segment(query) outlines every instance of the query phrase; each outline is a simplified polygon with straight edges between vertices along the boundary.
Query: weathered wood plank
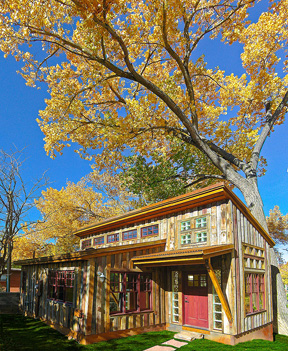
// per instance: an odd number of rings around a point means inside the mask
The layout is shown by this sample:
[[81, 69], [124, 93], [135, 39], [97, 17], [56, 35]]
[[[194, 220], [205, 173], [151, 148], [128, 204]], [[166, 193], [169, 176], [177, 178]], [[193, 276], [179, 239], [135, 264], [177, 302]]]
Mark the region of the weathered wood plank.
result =
[[96, 260], [92, 259], [89, 262], [89, 273], [88, 286], [86, 285], [88, 289], [87, 311], [86, 328], [86, 335], [91, 334], [92, 330], [92, 326], [93, 308], [93, 298], [94, 294], [95, 274], [95, 261]]

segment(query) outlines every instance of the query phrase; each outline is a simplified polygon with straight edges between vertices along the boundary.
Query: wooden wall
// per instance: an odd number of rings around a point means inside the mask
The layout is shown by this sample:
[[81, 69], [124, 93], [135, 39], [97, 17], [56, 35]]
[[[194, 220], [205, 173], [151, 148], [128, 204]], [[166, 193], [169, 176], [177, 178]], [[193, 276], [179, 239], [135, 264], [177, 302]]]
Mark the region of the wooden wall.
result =
[[[163, 239], [167, 239], [166, 250], [174, 250], [181, 247], [178, 241], [179, 226], [179, 222], [184, 220], [203, 215], [208, 215], [209, 219], [209, 236], [207, 245], [218, 245], [222, 244], [233, 243], [232, 224], [232, 216], [230, 212], [231, 208], [228, 204], [228, 201], [223, 201], [219, 202], [215, 202], [201, 207], [196, 207], [168, 215], [136, 223], [131, 226], [123, 226], [114, 231], [97, 234], [97, 236], [106, 236], [110, 234], [120, 233], [120, 240], [121, 241], [107, 244], [105, 239], [105, 243], [96, 247], [103, 248], [113, 246], [130, 245], [147, 242], [155, 241]], [[140, 229], [148, 225], [152, 225], [157, 223], [159, 226], [159, 232], [158, 236], [142, 238], [140, 236]], [[136, 239], [122, 241], [122, 232], [138, 228], [138, 238]], [[83, 240], [87, 240], [87, 238], [92, 238], [92, 242], [95, 236], [91, 235], [82, 239]]]
[[[83, 261], [65, 262], [60, 264], [52, 263], [45, 265], [32, 265], [23, 267], [27, 274], [25, 293], [21, 292], [21, 305], [24, 313], [41, 318], [44, 320], [76, 332], [79, 331], [79, 320], [74, 311], [81, 310], [84, 314], [83, 318], [80, 322], [81, 331], [87, 335], [103, 333], [113, 331], [152, 326], [166, 322], [166, 314], [165, 293], [167, 280], [166, 277], [166, 268], [153, 268], [147, 271], [152, 273], [152, 300], [153, 312], [145, 312], [114, 316], [109, 314], [109, 279], [111, 270], [126, 272], [124, 271], [136, 272], [140, 271], [133, 268], [133, 264], [131, 260], [133, 256], [159, 252], [165, 248], [163, 247], [151, 247], [147, 249], [128, 251], [124, 251], [113, 254], [93, 258], [88, 261]], [[48, 298], [48, 273], [49, 269], [75, 269], [75, 276], [73, 297], [74, 301], [70, 304], [54, 301]], [[41, 296], [37, 298], [35, 286], [40, 280], [43, 280], [43, 292]], [[104, 282], [101, 282], [97, 272], [103, 272], [106, 278]], [[38, 298], [39, 300], [39, 308], [37, 312]]]
[[[236, 258], [234, 262], [235, 275], [236, 277], [235, 281], [236, 291], [234, 288], [234, 298], [237, 308], [237, 314], [234, 316], [236, 324], [236, 330], [237, 334], [242, 333], [266, 324], [272, 321], [273, 315], [272, 316], [271, 283], [271, 273], [270, 250], [270, 246], [256, 229], [252, 225], [236, 206], [231, 204], [233, 216], [233, 227], [235, 239], [235, 246]], [[245, 310], [244, 301], [245, 295], [244, 267], [243, 252], [243, 243], [256, 247], [262, 248], [265, 252], [265, 311], [248, 316], [245, 315]], [[254, 273], [258, 273], [256, 269]]]
[[[111, 271], [123, 271], [138, 272], [138, 269], [134, 269], [131, 259], [135, 256], [154, 253], [163, 251], [164, 247], [156, 247], [149, 249], [121, 252], [95, 258], [91, 264], [95, 266], [95, 273], [93, 279], [90, 283], [93, 284], [92, 294], [90, 298], [92, 308], [88, 317], [87, 327], [91, 322], [91, 334], [98, 334], [113, 331], [117, 331], [134, 328], [152, 326], [166, 322], [166, 308], [165, 293], [167, 280], [166, 268], [152, 268], [146, 271], [152, 273], [152, 304], [153, 312], [132, 313], [125, 315], [109, 315], [109, 290], [110, 292], [109, 277]], [[101, 271], [108, 278], [102, 283], [96, 273]]]
[[[22, 270], [26, 271], [27, 276], [26, 283], [25, 292], [21, 291], [20, 300], [21, 307], [24, 313], [30, 315], [38, 317], [44, 320], [60, 326], [77, 332], [79, 328], [79, 319], [75, 315], [75, 310], [85, 308], [85, 297], [87, 294], [85, 285], [87, 266], [87, 262], [83, 261], [74, 261], [76, 262], [52, 263], [45, 266], [43, 265], [35, 265], [23, 266]], [[72, 304], [66, 304], [48, 299], [48, 273], [49, 269], [75, 269], [75, 274], [74, 289], [73, 296], [74, 300]], [[37, 297], [35, 285], [41, 280], [43, 280], [43, 291], [41, 296]], [[82, 293], [82, 298], [80, 297]]]

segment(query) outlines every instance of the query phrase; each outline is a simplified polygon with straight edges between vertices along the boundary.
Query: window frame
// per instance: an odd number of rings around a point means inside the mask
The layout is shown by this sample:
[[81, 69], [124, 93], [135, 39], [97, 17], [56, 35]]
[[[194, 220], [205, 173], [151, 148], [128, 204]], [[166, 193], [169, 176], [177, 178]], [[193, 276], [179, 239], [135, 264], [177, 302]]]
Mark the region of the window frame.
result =
[[[181, 248], [189, 246], [205, 245], [209, 245], [210, 235], [210, 213], [204, 214], [186, 219], [178, 220], [178, 247]], [[202, 223], [201, 221], [200, 226], [197, 226], [197, 221], [204, 218], [205, 218], [205, 226], [201, 225]], [[197, 236], [201, 235], [201, 238], [205, 237], [206, 241], [200, 240], [202, 241], [197, 241]], [[184, 241], [184, 237], [190, 236], [191, 236], [190, 242], [182, 242], [187, 241], [187, 237]], [[184, 227], [190, 227], [190, 229], [181, 229]], [[190, 221], [190, 225], [186, 224]]]
[[[149, 237], [158, 236], [159, 234], [159, 225], [158, 223], [156, 224], [152, 224], [148, 226], [145, 226], [141, 227], [140, 231], [141, 233], [141, 238], [145, 238]], [[147, 230], [147, 234], [149, 229], [149, 228], [153, 228], [152, 230], [152, 234], [143, 235], [143, 232]], [[157, 233], [154, 232], [154, 229], [157, 228]]]
[[[81, 245], [81, 250], [85, 250], [92, 247], [92, 238], [90, 238], [88, 239], [82, 240]], [[87, 244], [88, 243], [90, 244]]]
[[[110, 285], [109, 300], [111, 303], [111, 297], [118, 304], [119, 308], [115, 311], [111, 311], [111, 304], [109, 310], [109, 315], [123, 315], [144, 312], [153, 311], [152, 304], [152, 273], [136, 272], [110, 271]], [[149, 308], [141, 308], [141, 297], [144, 293], [148, 294]], [[135, 308], [129, 308], [128, 304], [129, 296], [133, 298], [129, 300], [135, 302]], [[112, 280], [112, 274], [118, 274], [118, 280]], [[145, 283], [141, 282], [141, 277], [145, 277]], [[118, 302], [114, 294], [119, 294], [119, 298]], [[128, 277], [132, 278], [130, 282]], [[142, 288], [144, 283], [144, 289]]]
[[[266, 311], [266, 307], [265, 284], [265, 272], [253, 272], [245, 271], [244, 274], [245, 287], [244, 288], [244, 303], [245, 315], [247, 316], [259, 313]], [[249, 297], [249, 311], [246, 310], [247, 303], [246, 298]], [[260, 309], [260, 295], [262, 295], [262, 302], [263, 306]], [[253, 304], [256, 303], [256, 306]]]
[[[135, 229], [133, 229], [125, 231], [122, 232], [122, 241], [133, 240], [138, 238], [138, 232], [137, 228]], [[128, 235], [128, 237], [130, 233], [133, 233], [131, 238], [129, 237], [125, 238], [125, 235]], [[136, 231], [136, 236], [135, 234]]]
[[[94, 238], [93, 242], [93, 246], [100, 246], [105, 244], [105, 237], [103, 234], [102, 236], [98, 236]], [[103, 239], [103, 242], [99, 242], [101, 243], [97, 242], [101, 239]]]
[[[74, 295], [75, 277], [75, 269], [67, 269], [65, 270], [48, 270], [48, 281], [47, 298], [58, 302], [62, 302], [66, 304], [73, 304]], [[68, 289], [72, 289], [72, 301], [67, 300], [67, 295]], [[60, 298], [61, 294], [63, 295], [63, 298]], [[70, 284], [68, 283], [70, 280]]]
[[[114, 233], [116, 234], [108, 234], [107, 237], [107, 244], [113, 243], [115, 242], [119, 242], [120, 238], [120, 237], [119, 233]], [[111, 238], [114, 240], [109, 241], [110, 239]]]

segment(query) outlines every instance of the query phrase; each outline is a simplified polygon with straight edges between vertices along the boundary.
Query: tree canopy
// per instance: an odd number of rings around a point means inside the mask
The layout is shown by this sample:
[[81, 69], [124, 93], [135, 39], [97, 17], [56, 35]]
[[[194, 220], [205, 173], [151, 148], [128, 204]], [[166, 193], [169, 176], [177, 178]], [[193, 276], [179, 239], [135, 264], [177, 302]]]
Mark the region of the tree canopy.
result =
[[[273, 1], [255, 22], [249, 20], [255, 6], [260, 6], [257, 1], [249, 0], [230, 1], [224, 0], [203, 1], [199, 0], [185, 1], [176, 0], [154, 1], [44, 0], [3, 0], [0, 5], [0, 45], [5, 54], [12, 54], [19, 60], [26, 61], [22, 74], [31, 86], [42, 80], [48, 84], [51, 98], [46, 101], [46, 109], [40, 112], [39, 124], [45, 136], [45, 150], [53, 156], [72, 142], [79, 145], [78, 151], [83, 157], [94, 158], [96, 165], [103, 167], [118, 166], [126, 150], [148, 157], [155, 151], [166, 152], [176, 142], [187, 144], [191, 150], [191, 155], [197, 150], [204, 154], [210, 166], [201, 176], [227, 180], [241, 190], [250, 209], [264, 223], [264, 218], [259, 194], [257, 186], [257, 171], [262, 146], [274, 125], [283, 123], [288, 97], [286, 63], [285, 58], [287, 47], [287, 0]], [[240, 76], [226, 73], [217, 67], [210, 67], [196, 49], [201, 41], [216, 40], [216, 37], [229, 44], [237, 42], [243, 46], [243, 52], [239, 60], [246, 72]], [[37, 42], [41, 42], [45, 58], [39, 52]]]

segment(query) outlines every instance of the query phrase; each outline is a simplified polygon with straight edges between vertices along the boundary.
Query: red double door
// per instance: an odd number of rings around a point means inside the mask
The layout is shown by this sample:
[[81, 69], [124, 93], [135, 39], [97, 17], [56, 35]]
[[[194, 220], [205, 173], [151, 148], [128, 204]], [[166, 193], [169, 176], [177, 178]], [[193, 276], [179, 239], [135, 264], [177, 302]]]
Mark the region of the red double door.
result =
[[208, 328], [208, 294], [207, 273], [203, 272], [197, 273], [183, 272], [183, 304], [184, 324], [186, 325], [203, 328]]

